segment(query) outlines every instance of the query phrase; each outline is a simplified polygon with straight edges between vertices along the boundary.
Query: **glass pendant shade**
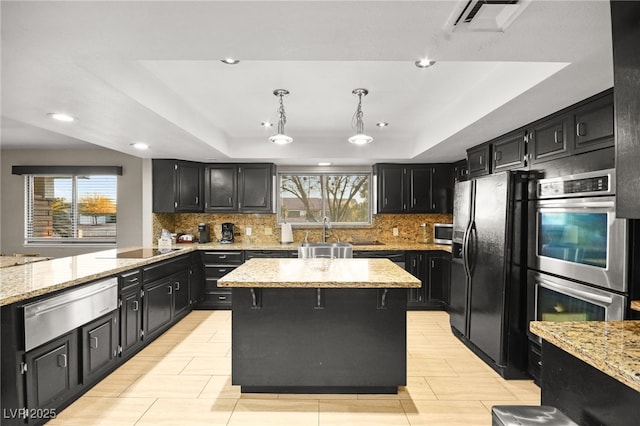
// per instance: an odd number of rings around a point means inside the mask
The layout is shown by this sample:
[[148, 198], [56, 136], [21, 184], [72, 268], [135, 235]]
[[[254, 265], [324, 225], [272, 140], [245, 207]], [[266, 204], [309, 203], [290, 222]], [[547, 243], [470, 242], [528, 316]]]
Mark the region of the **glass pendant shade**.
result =
[[367, 89], [358, 88], [353, 90], [352, 93], [353, 95], [358, 96], [358, 103], [357, 108], [352, 120], [352, 125], [356, 130], [356, 134], [348, 138], [349, 143], [356, 145], [365, 145], [370, 143], [374, 140], [372, 137], [365, 134], [364, 131], [363, 114], [361, 106], [362, 100], [362, 96], [366, 96], [368, 93]]
[[293, 142], [293, 138], [284, 134], [279, 133], [270, 137], [269, 136], [269, 141], [275, 144], [280, 145], [285, 145], [290, 143]]
[[349, 143], [356, 145], [365, 145], [372, 142], [373, 138], [372, 137], [365, 134], [359, 133], [348, 138]]

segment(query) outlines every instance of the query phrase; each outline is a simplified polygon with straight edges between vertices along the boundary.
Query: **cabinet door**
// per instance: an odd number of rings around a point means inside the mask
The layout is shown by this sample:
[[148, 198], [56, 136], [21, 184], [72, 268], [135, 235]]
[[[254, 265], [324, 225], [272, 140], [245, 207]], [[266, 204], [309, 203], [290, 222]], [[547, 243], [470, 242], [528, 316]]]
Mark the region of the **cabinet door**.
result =
[[238, 171], [238, 179], [239, 183], [238, 192], [239, 197], [238, 208], [240, 212], [264, 212], [268, 213], [272, 212], [273, 165], [269, 164], [244, 164], [239, 166]]
[[489, 174], [491, 167], [490, 161], [491, 147], [488, 143], [474, 148], [467, 151], [467, 159], [469, 170], [469, 177], [479, 176]]
[[493, 171], [496, 172], [507, 170], [523, 168], [526, 166], [525, 154], [525, 136], [524, 132], [517, 132], [493, 142]]
[[444, 306], [448, 306], [449, 302], [450, 261], [450, 259], [444, 256], [437, 255], [433, 256], [429, 256], [428, 264], [429, 296], [429, 301], [432, 303]]
[[174, 290], [174, 297], [173, 316], [174, 318], [178, 315], [187, 310], [190, 305], [189, 303], [190, 299], [189, 292], [189, 271], [184, 271], [172, 277], [172, 281]]
[[78, 359], [77, 333], [73, 332], [41, 346], [25, 354], [26, 371], [27, 407], [31, 409], [38, 408], [54, 408], [63, 403], [74, 391], [78, 384]]
[[83, 361], [83, 383], [86, 384], [90, 382], [114, 364], [117, 358], [118, 337], [117, 316], [118, 312], [115, 311], [110, 314], [86, 325], [81, 328]]
[[172, 309], [174, 288], [171, 279], [164, 279], [144, 285], [144, 298], [143, 302], [144, 310], [144, 320], [143, 325], [145, 338], [147, 338], [169, 324], [172, 318]]
[[233, 211], [237, 210], [237, 166], [234, 164], [217, 164], [215, 165], [208, 165], [205, 169], [205, 188], [205, 211], [209, 212], [222, 211]]
[[614, 146], [614, 125], [613, 94], [608, 95], [593, 101], [577, 109], [574, 113], [574, 129], [575, 133], [574, 146], [574, 153], [578, 153], [607, 147]]
[[120, 342], [123, 357], [128, 355], [129, 351], [137, 347], [141, 341], [142, 323], [142, 301], [140, 288], [134, 289], [121, 295], [122, 302], [120, 319], [121, 319]]
[[425, 266], [425, 256], [424, 252], [408, 252], [407, 257], [406, 270], [414, 276], [422, 281], [422, 286], [419, 288], [411, 288], [408, 292], [408, 307], [419, 307], [425, 304], [427, 300], [428, 288], [428, 282], [426, 281]]
[[454, 165], [454, 176], [457, 181], [467, 180], [469, 173], [469, 169], [467, 161], [467, 159], [466, 159], [458, 161]]
[[198, 265], [193, 264], [189, 271], [189, 293], [190, 305], [195, 306], [199, 304], [203, 300], [204, 284], [204, 277], [203, 268], [202, 264]]
[[202, 166], [198, 163], [180, 161], [177, 162], [176, 177], [176, 211], [181, 212], [203, 212], [202, 201], [203, 179], [202, 174]]
[[528, 135], [528, 143], [532, 157], [530, 162], [533, 164], [567, 156], [571, 153], [569, 151], [570, 143], [573, 139], [573, 134], [570, 129], [570, 119], [569, 115], [564, 115], [559, 117], [548, 120], [532, 127]]
[[407, 198], [407, 209], [409, 212], [416, 213], [420, 212], [423, 213], [432, 211], [433, 208], [431, 196], [432, 192], [432, 167], [422, 166], [413, 166], [407, 168], [408, 191]]
[[452, 165], [437, 165], [432, 168], [431, 187], [431, 207], [430, 212], [435, 213], [453, 214], [454, 179], [454, 171]]
[[404, 179], [405, 167], [394, 165], [381, 165], [378, 170], [378, 213], [396, 213], [404, 211], [405, 207], [404, 200]]

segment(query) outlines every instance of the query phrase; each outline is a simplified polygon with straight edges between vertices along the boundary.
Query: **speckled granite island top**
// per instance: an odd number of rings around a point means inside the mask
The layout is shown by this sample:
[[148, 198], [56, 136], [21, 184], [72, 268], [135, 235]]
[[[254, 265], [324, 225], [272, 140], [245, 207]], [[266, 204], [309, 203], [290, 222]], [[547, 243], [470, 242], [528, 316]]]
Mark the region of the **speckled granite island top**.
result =
[[[452, 247], [448, 245], [428, 243], [408, 242], [399, 241], [395, 242], [392, 241], [381, 244], [370, 245], [362, 244], [353, 245], [353, 251], [405, 251], [409, 250], [422, 251], [443, 251], [451, 253]], [[216, 242], [211, 242], [204, 244], [193, 244], [200, 250], [213, 250], [215, 251], [226, 250], [289, 250], [294, 251], [298, 249], [300, 242], [286, 243], [253, 243], [247, 242], [235, 243], [237, 242], [227, 244]]]
[[51, 257], [29, 256], [24, 257], [8, 256], [0, 256], [0, 268], [4, 268], [9, 267], [24, 265], [29, 263], [33, 263], [52, 259]]
[[[269, 259], [255, 258], [249, 260], [217, 281], [218, 287], [279, 287], [302, 288], [416, 288], [421, 286], [421, 281], [387, 259], [333, 259], [329, 260], [313, 259]], [[322, 267], [328, 264], [326, 270]]]
[[640, 392], [640, 321], [612, 321], [608, 322], [594, 321], [587, 321], [583, 322], [530, 322], [530, 331], [568, 353], [592, 366], [635, 390]]

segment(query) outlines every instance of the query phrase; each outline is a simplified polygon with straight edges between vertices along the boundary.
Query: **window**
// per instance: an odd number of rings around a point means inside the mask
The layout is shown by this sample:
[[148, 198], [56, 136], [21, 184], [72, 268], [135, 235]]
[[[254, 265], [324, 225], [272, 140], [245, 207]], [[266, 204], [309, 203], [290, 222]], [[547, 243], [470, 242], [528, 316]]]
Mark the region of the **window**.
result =
[[322, 219], [326, 216], [332, 224], [367, 225], [371, 224], [371, 203], [370, 192], [371, 174], [363, 172], [349, 173], [335, 173], [279, 173], [278, 178], [279, 187], [278, 208], [278, 223], [287, 222], [293, 224], [301, 224], [310, 225], [322, 223]]
[[26, 220], [25, 229], [25, 239], [27, 243], [115, 243], [117, 226], [117, 175], [77, 175], [63, 176], [26, 174], [25, 179]]

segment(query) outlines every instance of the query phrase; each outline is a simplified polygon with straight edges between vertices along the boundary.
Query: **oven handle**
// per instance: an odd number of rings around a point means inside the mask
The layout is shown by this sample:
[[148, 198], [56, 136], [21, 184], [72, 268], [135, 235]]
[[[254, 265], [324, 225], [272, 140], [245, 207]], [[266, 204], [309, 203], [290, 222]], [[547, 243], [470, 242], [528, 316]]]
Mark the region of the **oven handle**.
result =
[[602, 197], [600, 198], [576, 198], [554, 199], [541, 199], [536, 202], [536, 208], [539, 210], [550, 208], [558, 209], [556, 208], [574, 209], [581, 210], [585, 208], [592, 208], [609, 209], [615, 206], [615, 197]]
[[543, 286], [571, 296], [581, 297], [584, 300], [604, 303], [608, 305], [613, 304], [613, 298], [611, 297], [582, 290], [573, 287], [569, 287], [544, 280], [545, 279], [538, 279], [538, 284], [544, 284]]

